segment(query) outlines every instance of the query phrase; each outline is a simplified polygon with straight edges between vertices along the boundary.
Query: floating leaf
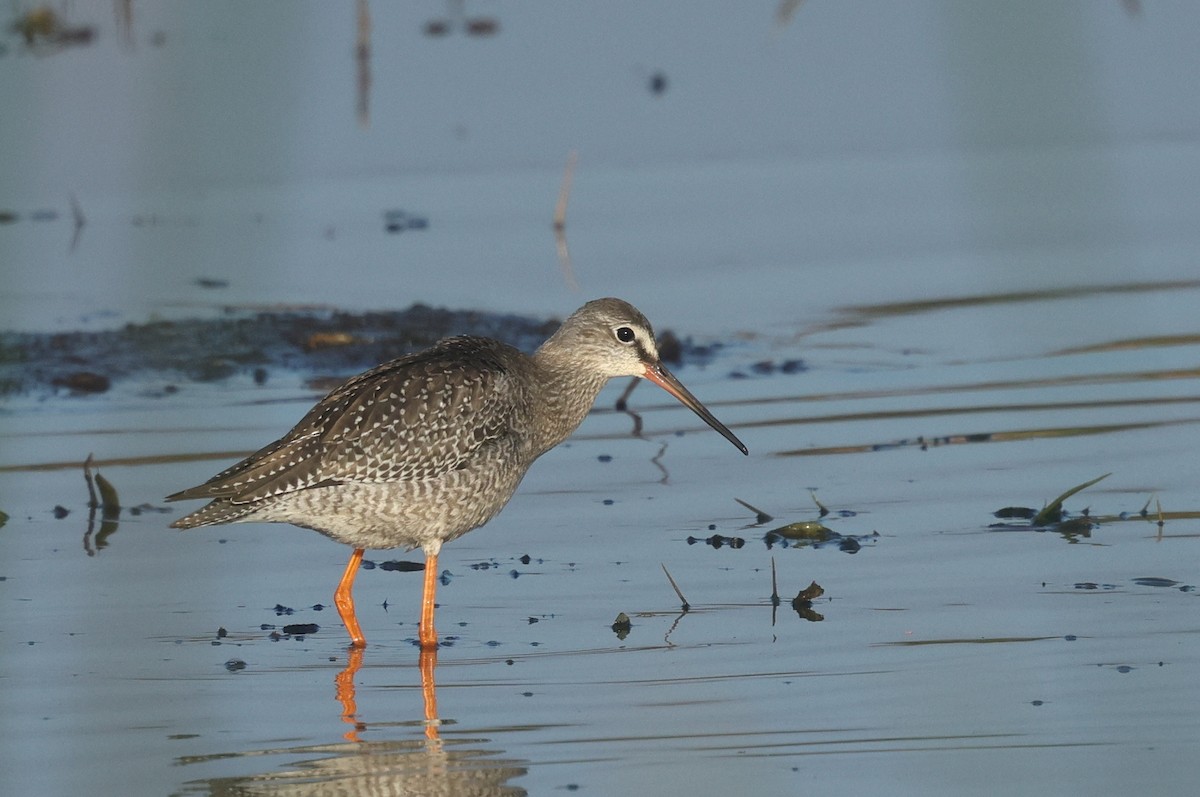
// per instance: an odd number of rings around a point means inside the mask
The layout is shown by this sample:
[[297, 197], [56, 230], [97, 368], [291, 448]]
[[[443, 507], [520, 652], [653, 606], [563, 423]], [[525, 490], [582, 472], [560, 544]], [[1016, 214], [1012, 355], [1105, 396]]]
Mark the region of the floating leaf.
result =
[[1044, 526], [1059, 522], [1062, 518], [1062, 504], [1066, 499], [1108, 477], [1112, 473], [1107, 473], [1101, 476], [1076, 486], [1065, 492], [1044, 508], [1033, 518], [1033, 526]]
[[838, 535], [818, 521], [806, 521], [789, 524], [772, 530], [767, 534], [780, 538], [792, 540], [800, 540], [824, 542], [833, 539]]

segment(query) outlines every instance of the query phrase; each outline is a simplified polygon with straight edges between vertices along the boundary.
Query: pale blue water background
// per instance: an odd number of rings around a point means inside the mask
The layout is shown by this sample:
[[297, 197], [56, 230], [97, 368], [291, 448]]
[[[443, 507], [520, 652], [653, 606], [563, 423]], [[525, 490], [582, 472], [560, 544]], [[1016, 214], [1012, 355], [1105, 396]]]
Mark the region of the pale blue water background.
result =
[[[546, 455], [501, 517], [444, 550], [439, 629], [462, 638], [439, 655], [438, 692], [446, 749], [484, 751], [457, 765], [535, 794], [720, 794], [724, 793], [1065, 794], [1186, 791], [1197, 775], [1197, 634], [1196, 497], [1199, 121], [1200, 13], [1191, 3], [909, 3], [808, 3], [778, 28], [773, 4], [466, 5], [466, 14], [500, 21], [494, 38], [420, 35], [444, 4], [371, 4], [374, 81], [368, 130], [354, 118], [354, 4], [137, 4], [132, 48], [121, 46], [109, 3], [73, 3], [65, 13], [98, 29], [94, 45], [38, 55], [9, 35], [0, 65], [0, 206], [21, 216], [0, 229], [0, 316], [6, 329], [58, 330], [219, 313], [223, 306], [311, 304], [357, 310], [425, 303], [550, 317], [601, 294], [627, 297], [663, 328], [730, 345], [712, 364], [679, 375], [753, 450], [747, 460], [648, 385], [634, 393], [648, 440], [629, 438], [627, 417], [598, 412], [570, 445]], [[0, 406], [0, 625], [0, 792], [18, 794], [263, 793], [279, 784], [220, 780], [293, 771], [300, 760], [330, 760], [304, 788], [365, 790], [355, 773], [377, 765], [380, 793], [426, 793], [443, 762], [425, 749], [415, 635], [416, 576], [367, 570], [355, 590], [369, 646], [355, 684], [364, 745], [347, 743], [333, 679], [345, 662], [344, 634], [326, 605], [347, 552], [316, 535], [285, 527], [245, 526], [181, 534], [165, 529], [172, 515], [127, 516], [96, 557], [84, 553], [84, 492], [78, 469], [36, 470], [41, 464], [253, 449], [285, 431], [317, 397], [297, 378], [184, 386], [170, 401], [146, 397], [169, 376], [86, 399], [18, 395]], [[1158, 500], [1172, 519], [1107, 523], [1073, 544], [1053, 533], [987, 531], [995, 508], [1041, 504], [1072, 485], [1113, 472], [1067, 505], [1107, 516]], [[766, 550], [739, 497], [788, 522], [815, 518], [809, 487], [831, 508], [858, 512], [829, 524], [842, 533], [881, 536], [853, 557], [832, 549]], [[154, 503], [228, 464], [213, 461], [103, 467], [127, 504]], [[569, 150], [579, 151], [567, 229], [578, 293], [562, 277], [549, 222]], [[825, 587], [820, 624], [800, 621], [787, 602], [813, 579]], [[731, 379], [760, 359], [807, 362], [803, 374]], [[429, 229], [388, 235], [382, 214], [395, 207], [429, 218]], [[905, 440], [992, 433], [991, 443], [871, 449]], [[319, 623], [308, 639], [271, 642], [261, 624]], [[710, 527], [748, 541], [740, 550], [685, 544]], [[659, 566], [668, 567], [695, 609], [674, 626], [678, 603]], [[88, 220], [72, 252], [69, 195], [75, 194]], [[773, 626], [769, 602], [772, 555], [784, 601]], [[608, 628], [621, 610], [635, 622], [623, 643]], [[230, 281], [220, 292], [195, 286], [197, 276]], [[661, 69], [668, 89], [652, 95], [648, 77]], [[1145, 576], [1177, 580], [1175, 587], [1140, 586]]]

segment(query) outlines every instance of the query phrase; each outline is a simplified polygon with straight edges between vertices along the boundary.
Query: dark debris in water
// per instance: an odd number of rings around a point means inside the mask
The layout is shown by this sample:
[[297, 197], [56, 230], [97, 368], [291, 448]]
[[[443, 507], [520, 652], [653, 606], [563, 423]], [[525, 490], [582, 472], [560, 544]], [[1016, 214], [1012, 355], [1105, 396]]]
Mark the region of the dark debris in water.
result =
[[111, 381], [107, 376], [89, 371], [75, 371], [53, 378], [50, 383], [56, 387], [62, 387], [75, 394], [87, 394], [102, 393], [108, 391], [111, 385]]
[[623, 641], [631, 631], [631, 621], [626, 613], [620, 611], [611, 627], [618, 639]]
[[94, 26], [83, 24], [75, 24], [66, 19], [62, 12], [57, 11], [48, 4], [36, 4], [29, 9], [18, 14], [9, 25], [9, 30], [21, 37], [27, 50], [41, 54], [50, 54], [72, 46], [86, 46], [92, 43], [96, 35], [96, 30]]
[[812, 607], [815, 600], [823, 595], [825, 590], [813, 580], [809, 586], [801, 590], [792, 601], [792, 607], [802, 619], [812, 622], [824, 621], [824, 616], [814, 611]]
[[[444, 337], [465, 333], [499, 339], [526, 351], [533, 351], [559, 326], [559, 319], [540, 320], [523, 316], [437, 308], [416, 303], [405, 310], [362, 313], [327, 311], [229, 311], [224, 318], [133, 323], [114, 330], [47, 333], [0, 331], [0, 396], [56, 387], [77, 394], [102, 392], [117, 380], [135, 376], [210, 382], [245, 374], [260, 384], [267, 381], [271, 368], [346, 377], [396, 357], [426, 348]], [[707, 363], [720, 348], [720, 344], [699, 345], [665, 331], [660, 336], [678, 351], [676, 362]]]
[[1181, 592], [1194, 592], [1196, 588], [1194, 585], [1184, 584], [1178, 581], [1172, 579], [1160, 577], [1139, 577], [1131, 580], [1135, 585], [1160, 588], [1176, 588]]
[[426, 217], [412, 214], [400, 209], [391, 209], [384, 212], [384, 219], [385, 229], [388, 233], [395, 234], [408, 230], [423, 230], [428, 228], [428, 221]]
[[[1111, 474], [1104, 475], [1072, 487], [1044, 506], [1041, 510], [1031, 507], [1009, 506], [996, 510], [991, 514], [1003, 522], [988, 525], [989, 529], [999, 531], [1055, 531], [1071, 543], [1091, 537], [1091, 533], [1103, 523], [1131, 520], [1138, 517], [1148, 521], [1153, 519], [1149, 507], [1153, 498], [1147, 500], [1140, 512], [1123, 511], [1116, 514], [1097, 516], [1092, 514], [1089, 507], [1077, 512], [1068, 511], [1064, 505], [1067, 499], [1106, 478]], [[1165, 523], [1163, 509], [1158, 505], [1157, 522], [1160, 533]], [[1192, 517], [1194, 513], [1176, 513], [1175, 517]]]
[[391, 560], [372, 564], [380, 570], [398, 572], [419, 572], [425, 570], [425, 564], [422, 562], [416, 562], [405, 560]]
[[715, 534], [703, 539], [691, 536], [687, 537], [686, 541], [688, 545], [694, 545], [698, 543], [703, 543], [715, 549], [720, 549], [724, 547], [739, 549], [743, 547], [745, 543], [744, 539], [740, 537], [728, 537], [723, 535]]
[[[1140, 577], [1131, 579], [1132, 583], [1139, 586], [1158, 588], [1172, 588], [1184, 593], [1190, 593], [1196, 590], [1195, 585], [1185, 584], [1174, 579], [1159, 577]], [[1073, 582], [1073, 589], [1081, 591], [1099, 591], [1104, 592], [1120, 590], [1122, 586], [1118, 584], [1088, 581]]]
[[778, 374], [792, 374], [801, 373], [809, 369], [803, 360], [791, 359], [780, 362], [772, 360], [764, 360], [753, 363], [748, 368], [749, 374], [742, 370], [735, 370], [730, 373], [731, 378], [747, 378], [751, 376], [766, 376]]
[[1143, 586], [1164, 587], [1170, 587], [1180, 583], [1171, 579], [1156, 577], [1141, 577], [1133, 579], [1133, 583]]

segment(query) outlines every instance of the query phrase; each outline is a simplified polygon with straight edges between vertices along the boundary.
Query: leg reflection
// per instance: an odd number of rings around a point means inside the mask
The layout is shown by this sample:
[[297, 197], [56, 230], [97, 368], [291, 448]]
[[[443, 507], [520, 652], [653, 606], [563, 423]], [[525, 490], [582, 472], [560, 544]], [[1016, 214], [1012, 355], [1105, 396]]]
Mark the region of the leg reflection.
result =
[[346, 732], [343, 737], [351, 742], [359, 742], [358, 733], [365, 729], [365, 724], [358, 721], [354, 679], [362, 664], [364, 648], [353, 644], [348, 649], [347, 663], [344, 669], [339, 672], [335, 679], [337, 698], [342, 707], [342, 720], [352, 726], [352, 730]]
[[[366, 724], [358, 719], [357, 712], [355, 678], [362, 665], [365, 648], [352, 645], [348, 649], [347, 665], [335, 676], [336, 696], [342, 708], [341, 720], [353, 727], [343, 735], [348, 742], [360, 742], [359, 733], [366, 729]], [[438, 713], [435, 674], [437, 662], [437, 648], [421, 648], [419, 661], [424, 709], [426, 739], [433, 741], [440, 741], [439, 729], [441, 722]]]
[[437, 661], [437, 648], [421, 647], [419, 665], [421, 674], [425, 719], [425, 736], [432, 741], [439, 741], [439, 728], [441, 721], [438, 715], [435, 676], [435, 672]]

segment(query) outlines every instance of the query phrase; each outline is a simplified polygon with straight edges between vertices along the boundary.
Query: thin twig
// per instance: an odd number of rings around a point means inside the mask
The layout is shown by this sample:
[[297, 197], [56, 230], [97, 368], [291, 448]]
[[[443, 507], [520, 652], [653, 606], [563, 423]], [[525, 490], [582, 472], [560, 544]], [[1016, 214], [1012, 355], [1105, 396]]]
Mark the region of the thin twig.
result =
[[772, 619], [771, 624], [773, 628], [776, 624], [778, 607], [781, 605], [781, 599], [778, 593], [776, 567], [776, 562], [772, 555], [771, 562], [772, 592], [771, 596], [772, 612]]
[[134, 47], [133, 22], [133, 9], [132, 0], [118, 0], [114, 4], [114, 12], [121, 45], [126, 51], [132, 51]]
[[756, 523], [760, 524], [772, 521], [774, 517], [741, 499], [735, 497], [735, 501], [747, 509], [755, 513], [756, 517]]
[[667, 450], [668, 444], [664, 440], [661, 444], [658, 452], [651, 458], [650, 462], [656, 466], [662, 474], [660, 483], [665, 485], [669, 483], [670, 476], [669, 472], [663, 464], [662, 459]]
[[73, 254], [76, 250], [81, 237], [82, 231], [86, 223], [86, 219], [76, 195], [72, 192], [69, 197], [72, 212], [73, 224], [73, 234], [69, 251]]
[[819, 517], [823, 518], [829, 514], [829, 510], [819, 500], [816, 495], [815, 490], [809, 489], [810, 495], [819, 510]]
[[554, 213], [553, 222], [557, 255], [563, 275], [569, 289], [575, 292], [579, 291], [580, 287], [574, 275], [565, 231], [566, 217], [566, 212], [571, 189], [573, 174], [578, 157], [577, 151], [573, 150], [569, 154], [565, 168], [562, 182]]
[[575, 149], [569, 153], [565, 168], [562, 182], [554, 214], [554, 229], [564, 231], [566, 222], [566, 212], [571, 189], [573, 174], [578, 158], [578, 153]]
[[690, 611], [690, 605], [686, 599], [673, 578], [665, 566], [665, 564], [660, 564], [670, 584], [676, 593], [680, 600], [682, 605], [682, 611], [686, 613], [686, 612]]
[[357, 116], [359, 125], [365, 128], [370, 126], [370, 115], [369, 104], [372, 79], [371, 70], [371, 35], [372, 27], [368, 0], [358, 0], [357, 7], [356, 61], [357, 73]]
[[777, 582], [776, 563], [774, 558], [772, 555], [771, 562], [772, 592], [771, 597], [772, 604], [776, 606], [780, 605], [781, 601], [778, 591]]
[[100, 507], [100, 503], [97, 497], [92, 471], [94, 460], [93, 454], [89, 453], [84, 464], [84, 474], [89, 496], [88, 507], [93, 510]]

